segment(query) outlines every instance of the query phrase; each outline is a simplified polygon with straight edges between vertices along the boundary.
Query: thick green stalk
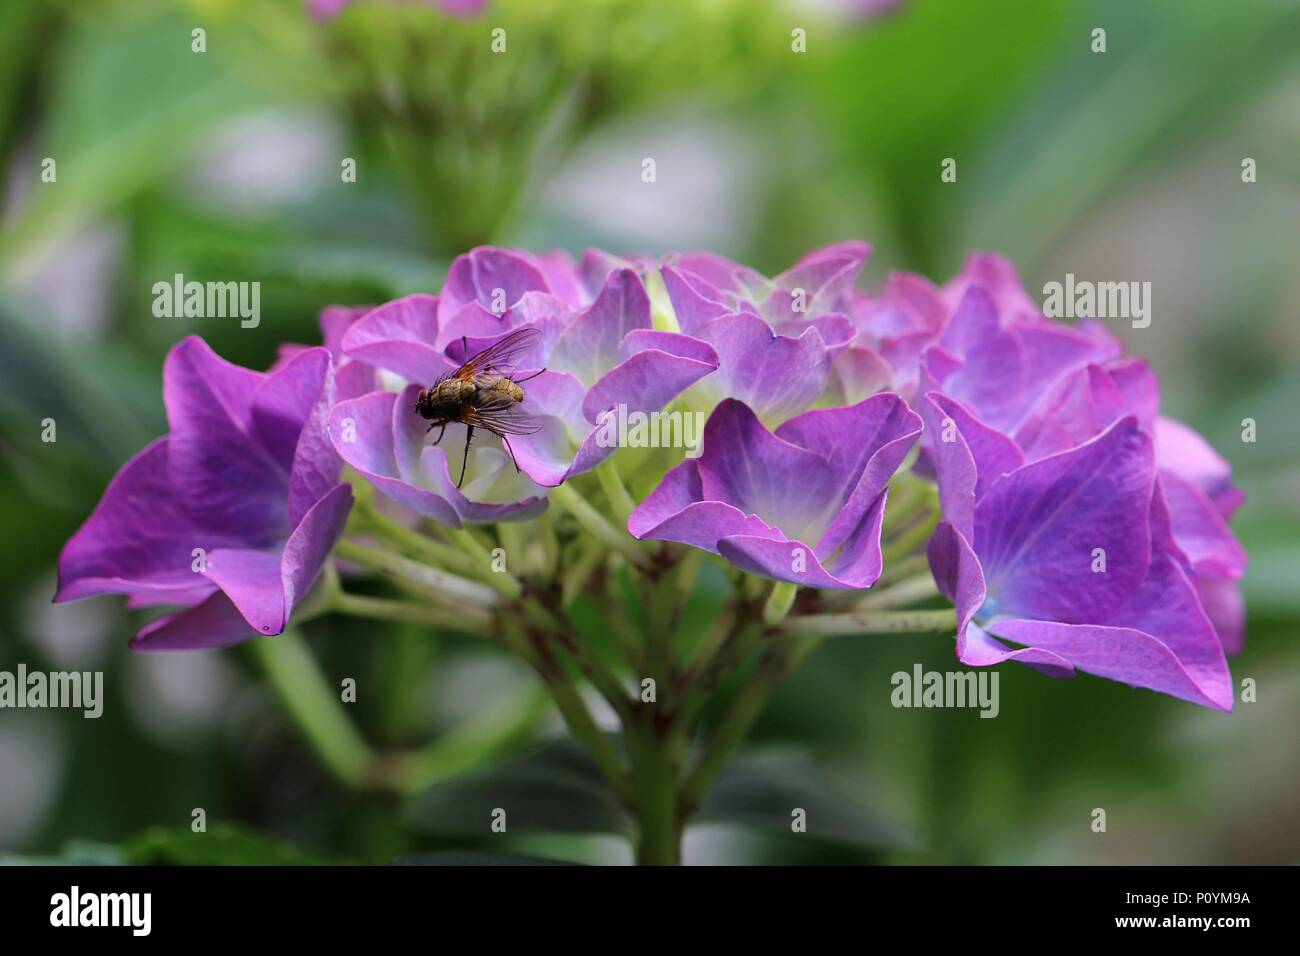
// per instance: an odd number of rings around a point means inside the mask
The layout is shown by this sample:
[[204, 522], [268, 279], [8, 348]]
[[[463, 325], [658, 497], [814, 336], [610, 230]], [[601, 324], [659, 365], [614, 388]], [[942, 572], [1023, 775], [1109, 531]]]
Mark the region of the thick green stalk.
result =
[[551, 703], [551, 695], [539, 687], [507, 701], [504, 705], [474, 716], [463, 724], [444, 733], [420, 750], [395, 756], [387, 764], [388, 774], [395, 789], [404, 793], [416, 793], [440, 781], [451, 778], [480, 764], [485, 760], [511, 751], [531, 737], [540, 719]]
[[328, 771], [343, 784], [358, 790], [366, 784], [374, 761], [373, 752], [344, 712], [339, 689], [330, 686], [316, 661], [296, 631], [288, 630], [277, 636], [261, 638], [248, 643], [248, 647], [263, 669], [271, 685], [299, 731]]
[[638, 825], [636, 860], [638, 865], [676, 866], [681, 863], [681, 846], [685, 819], [679, 802], [679, 782], [684, 748], [681, 736], [673, 731], [657, 728], [651, 714], [638, 726], [625, 728], [624, 737], [631, 762], [634, 799], [632, 806]]
[[595, 470], [601, 488], [616, 518], [625, 526], [637, 504], [623, 483], [612, 461], [608, 461]]
[[435, 539], [403, 525], [380, 510], [374, 503], [372, 497], [359, 496], [354, 516], [359, 526], [358, 530], [371, 531], [410, 555], [440, 567], [446, 567], [462, 574], [478, 574], [480, 570], [470, 556], [457, 547]]
[[797, 585], [787, 582], [778, 581], [774, 583], [763, 611], [763, 621], [770, 626], [775, 626], [784, 620], [793, 605], [798, 589]]
[[337, 543], [335, 550], [337, 556], [382, 573], [388, 574], [433, 592], [448, 604], [480, 610], [493, 607], [500, 602], [497, 596], [489, 587], [428, 566], [392, 553], [363, 545], [345, 538]]
[[[447, 529], [447, 534], [470, 555], [471, 561], [477, 568], [480, 579], [509, 600], [518, 598], [522, 592], [521, 584], [507, 571], [493, 571], [493, 557], [487, 549], [467, 527], [460, 529]], [[511, 556], [508, 552], [506, 556], [508, 562]], [[516, 560], [521, 556], [515, 555]]]
[[882, 610], [902, 607], [923, 600], [938, 596], [939, 592], [931, 574], [927, 571], [910, 577], [901, 579], [883, 589], [871, 591], [854, 606], [852, 610]]
[[551, 489], [550, 501], [569, 512], [582, 527], [612, 549], [620, 553], [636, 566], [647, 569], [650, 564], [638, 542], [625, 531], [617, 528], [602, 515], [568, 482]]
[[933, 633], [955, 628], [955, 611], [951, 608], [936, 610], [895, 611], [866, 611], [850, 613], [799, 616], [787, 618], [778, 630], [787, 634], [832, 636], [841, 635], [873, 635], [903, 633]]
[[465, 607], [438, 606], [433, 604], [416, 604], [409, 601], [370, 597], [340, 591], [333, 598], [329, 609], [341, 614], [372, 619], [413, 622], [483, 637], [492, 637], [492, 616], [488, 611]]
[[757, 670], [741, 690], [719, 722], [711, 731], [700, 757], [688, 775], [681, 789], [680, 803], [684, 816], [696, 810], [719, 772], [739, 746], [761, 712], [789, 672], [820, 644], [821, 639], [816, 637], [802, 637], [790, 642], [772, 642], [761, 657]]

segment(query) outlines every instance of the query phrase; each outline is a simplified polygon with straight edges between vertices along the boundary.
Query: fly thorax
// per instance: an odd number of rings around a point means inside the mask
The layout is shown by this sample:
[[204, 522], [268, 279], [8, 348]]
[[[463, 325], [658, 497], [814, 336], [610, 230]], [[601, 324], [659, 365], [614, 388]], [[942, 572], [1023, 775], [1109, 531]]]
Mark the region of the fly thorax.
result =
[[434, 397], [435, 403], [443, 403], [458, 404], [469, 400], [475, 392], [476, 388], [473, 383], [459, 379], [452, 378], [440, 383], [437, 388]]

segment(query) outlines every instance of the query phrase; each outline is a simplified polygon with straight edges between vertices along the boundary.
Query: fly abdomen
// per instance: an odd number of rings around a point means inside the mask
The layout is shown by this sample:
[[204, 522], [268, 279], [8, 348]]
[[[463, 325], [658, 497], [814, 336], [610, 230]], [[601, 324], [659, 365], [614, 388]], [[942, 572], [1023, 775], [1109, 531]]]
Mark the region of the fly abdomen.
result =
[[504, 402], [512, 404], [517, 404], [523, 402], [525, 396], [522, 388], [506, 376], [489, 376], [480, 381], [475, 397], [475, 403], [479, 405]]

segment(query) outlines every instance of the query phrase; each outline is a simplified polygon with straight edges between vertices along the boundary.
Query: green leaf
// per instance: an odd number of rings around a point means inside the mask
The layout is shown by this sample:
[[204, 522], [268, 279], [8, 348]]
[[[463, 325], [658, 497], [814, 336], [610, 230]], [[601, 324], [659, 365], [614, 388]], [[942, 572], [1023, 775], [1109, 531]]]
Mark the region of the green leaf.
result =
[[113, 4], [78, 18], [67, 32], [56, 58], [42, 154], [57, 160], [57, 184], [41, 183], [33, 172], [31, 200], [0, 235], [0, 259], [59, 229], [81, 224], [112, 208], [167, 173], [185, 156], [186, 147], [223, 118], [263, 101], [212, 53], [198, 54], [191, 51], [191, 23], [174, 12], [154, 9], [123, 14]]
[[831, 843], [878, 849], [899, 849], [911, 846], [915, 841], [907, 832], [836, 790], [812, 761], [802, 754], [775, 754], [742, 756], [727, 766], [707, 795], [693, 823], [730, 823], [778, 834], [793, 835], [792, 824], [795, 809], [804, 810], [807, 832], [797, 835]]
[[494, 809], [505, 810], [508, 831], [607, 833], [628, 834], [634, 831], [632, 821], [604, 780], [597, 765], [577, 744], [567, 739], [547, 744], [525, 755], [463, 779], [440, 784], [412, 799], [407, 814], [412, 826], [427, 833], [489, 835]]
[[239, 826], [224, 823], [214, 825], [205, 832], [197, 833], [187, 827], [151, 828], [132, 838], [122, 848], [125, 862], [141, 865], [263, 865], [286, 866], [321, 865], [331, 861], [316, 856], [294, 845]]
[[501, 854], [462, 850], [433, 852], [412, 855], [396, 859], [389, 865], [398, 866], [569, 866], [574, 864], [564, 861], [521, 855]]

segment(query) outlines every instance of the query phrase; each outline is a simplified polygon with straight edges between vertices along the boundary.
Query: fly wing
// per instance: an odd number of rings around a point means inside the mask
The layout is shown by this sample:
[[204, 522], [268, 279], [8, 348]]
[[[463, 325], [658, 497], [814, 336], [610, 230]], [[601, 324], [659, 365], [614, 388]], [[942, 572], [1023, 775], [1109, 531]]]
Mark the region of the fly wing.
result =
[[538, 418], [520, 409], [518, 404], [502, 400], [488, 402], [481, 405], [465, 407], [462, 411], [460, 420], [465, 424], [483, 428], [499, 436], [512, 435], [528, 435], [536, 433], [543, 427], [543, 422]]
[[470, 358], [454, 373], [454, 377], [472, 381], [487, 375], [508, 375], [520, 357], [536, 347], [540, 339], [540, 332], [537, 328], [529, 327], [515, 330], [498, 341]]

